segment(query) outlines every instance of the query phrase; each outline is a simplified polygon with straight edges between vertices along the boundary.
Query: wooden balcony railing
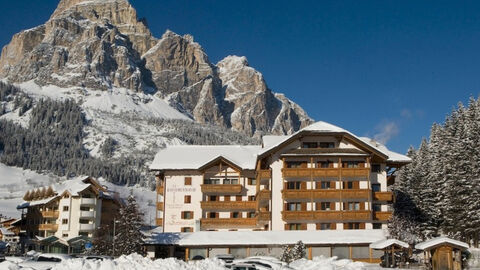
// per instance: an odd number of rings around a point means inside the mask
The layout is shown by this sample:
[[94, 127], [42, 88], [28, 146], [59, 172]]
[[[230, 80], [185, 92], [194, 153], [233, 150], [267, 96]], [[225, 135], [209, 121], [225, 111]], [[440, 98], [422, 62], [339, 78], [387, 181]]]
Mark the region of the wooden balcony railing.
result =
[[157, 210], [162, 211], [164, 210], [164, 203], [162, 202], [157, 202]]
[[373, 212], [373, 219], [375, 220], [384, 221], [388, 221], [392, 214], [392, 212], [388, 211], [389, 212], [385, 211], [386, 212]]
[[39, 224], [39, 230], [44, 231], [57, 231], [58, 229], [58, 225], [56, 224]]
[[157, 192], [157, 194], [163, 195], [164, 193], [164, 186], [157, 186], [156, 190]]
[[282, 216], [283, 220], [288, 221], [302, 221], [306, 220], [311, 221], [336, 221], [340, 222], [349, 221], [366, 221], [370, 220], [371, 215], [370, 211], [361, 210], [359, 211], [282, 211]]
[[156, 226], [163, 226], [163, 218], [157, 218], [156, 221]]
[[282, 190], [283, 199], [327, 199], [331, 200], [350, 199], [368, 199], [370, 190], [368, 189], [316, 189], [310, 190], [312, 189], [301, 189], [297, 190]]
[[386, 201], [388, 202], [393, 201], [393, 193], [391, 192], [374, 192], [373, 195], [373, 199], [375, 200], [382, 201]]
[[257, 219], [255, 218], [202, 218], [200, 221], [201, 226], [201, 230], [212, 229], [225, 229], [246, 228], [253, 228], [257, 226]]
[[342, 168], [341, 171], [342, 177], [368, 177], [370, 169], [371, 168]]
[[271, 191], [269, 190], [263, 189], [258, 192], [256, 196], [257, 200], [257, 201], [266, 200], [271, 200]]
[[41, 212], [43, 218], [58, 218], [59, 216], [59, 211], [45, 211]]
[[271, 218], [271, 212], [261, 211], [257, 213], [257, 219], [260, 221], [269, 221]]
[[283, 178], [295, 178], [326, 177], [339, 177], [341, 172], [342, 177], [368, 177], [370, 168], [282, 168]]
[[226, 211], [241, 210], [243, 211], [254, 210], [258, 207], [256, 201], [202, 201], [201, 203], [201, 207], [203, 210], [212, 211]]
[[266, 179], [270, 179], [271, 177], [271, 171], [269, 170], [260, 170], [258, 171], [257, 172], [257, 176], [259, 180]]
[[205, 184], [201, 185], [201, 191], [204, 193], [208, 193], [227, 194], [238, 194], [242, 192], [242, 185], [228, 184], [223, 185], [221, 184]]

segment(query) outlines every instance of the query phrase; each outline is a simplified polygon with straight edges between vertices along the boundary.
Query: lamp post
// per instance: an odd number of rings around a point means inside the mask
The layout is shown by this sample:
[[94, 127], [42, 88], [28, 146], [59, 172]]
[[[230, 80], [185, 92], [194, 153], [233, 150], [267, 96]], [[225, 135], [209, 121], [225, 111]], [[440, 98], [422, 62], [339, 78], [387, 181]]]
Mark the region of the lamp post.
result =
[[115, 257], [115, 246], [116, 230], [116, 225], [117, 221], [116, 218], [114, 218], [113, 223], [113, 238], [112, 245], [113, 243], [112, 252], [113, 253], [112, 256]]

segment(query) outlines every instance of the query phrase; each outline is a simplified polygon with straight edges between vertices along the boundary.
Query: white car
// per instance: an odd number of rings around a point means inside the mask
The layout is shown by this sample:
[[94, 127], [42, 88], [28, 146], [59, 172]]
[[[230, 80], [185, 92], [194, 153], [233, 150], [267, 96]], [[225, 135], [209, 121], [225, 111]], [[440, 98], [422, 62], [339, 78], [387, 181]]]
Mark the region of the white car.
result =
[[55, 266], [57, 264], [63, 261], [74, 258], [70, 256], [65, 254], [48, 254], [44, 253], [46, 254], [38, 254], [33, 257], [33, 258], [25, 260], [17, 265], [23, 268], [30, 268], [36, 270], [48, 270]]
[[235, 260], [232, 264], [232, 269], [234, 269], [234, 266], [246, 264], [255, 266], [257, 270], [283, 270], [292, 269], [286, 263], [282, 262], [277, 259], [269, 257], [262, 257], [256, 256], [258, 257], [247, 257], [249, 258]]

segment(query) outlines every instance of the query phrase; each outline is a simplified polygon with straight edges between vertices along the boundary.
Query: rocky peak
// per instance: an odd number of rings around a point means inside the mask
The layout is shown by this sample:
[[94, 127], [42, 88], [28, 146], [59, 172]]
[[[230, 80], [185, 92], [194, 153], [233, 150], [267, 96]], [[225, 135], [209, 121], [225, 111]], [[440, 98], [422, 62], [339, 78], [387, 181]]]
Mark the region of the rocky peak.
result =
[[40, 85], [56, 85], [62, 87], [80, 87], [90, 89], [108, 89], [120, 87], [136, 91], [154, 92], [168, 101], [170, 105], [198, 122], [216, 124], [254, 135], [274, 132], [280, 134], [293, 132], [312, 121], [301, 108], [283, 96], [278, 96], [269, 89], [261, 73], [248, 65], [247, 57], [229, 56], [215, 65], [210, 62], [206, 53], [191, 35], [180, 35], [168, 30], [158, 40], [152, 36], [145, 22], [137, 19], [137, 13], [127, 0], [61, 0], [57, 8], [51, 17], [44, 25], [16, 34], [8, 45], [3, 48], [0, 58], [0, 78], [4, 78], [12, 82], [23, 82], [33, 80]]

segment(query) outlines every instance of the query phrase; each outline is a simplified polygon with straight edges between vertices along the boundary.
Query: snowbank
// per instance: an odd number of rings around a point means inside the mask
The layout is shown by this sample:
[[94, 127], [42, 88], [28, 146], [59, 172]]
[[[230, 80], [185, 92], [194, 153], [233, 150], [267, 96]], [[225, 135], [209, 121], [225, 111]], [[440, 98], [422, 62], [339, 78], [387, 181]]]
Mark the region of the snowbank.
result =
[[322, 256], [318, 257], [315, 257], [311, 260], [303, 259], [292, 262], [290, 265], [292, 268], [306, 270], [334, 270], [338, 269], [347, 270], [356, 270], [365, 269], [365, 264], [361, 262], [354, 262], [347, 259], [337, 260], [337, 257], [326, 258]]
[[[96, 260], [76, 259], [69, 260], [61, 263], [52, 268], [52, 270], [134, 270], [221, 270], [225, 270], [224, 261], [213, 259], [209, 259], [197, 261], [184, 262], [173, 258], [163, 259], [159, 259], [154, 261], [136, 254], [126, 256], [122, 256], [114, 260], [110, 260], [100, 261]], [[295, 269], [308, 270], [365, 270], [365, 264], [360, 262], [353, 262], [347, 259], [337, 260], [336, 257], [331, 258], [317, 257], [312, 260], [301, 259], [291, 263], [290, 266]], [[0, 263], [0, 270], [18, 270], [20, 269], [13, 260]]]

